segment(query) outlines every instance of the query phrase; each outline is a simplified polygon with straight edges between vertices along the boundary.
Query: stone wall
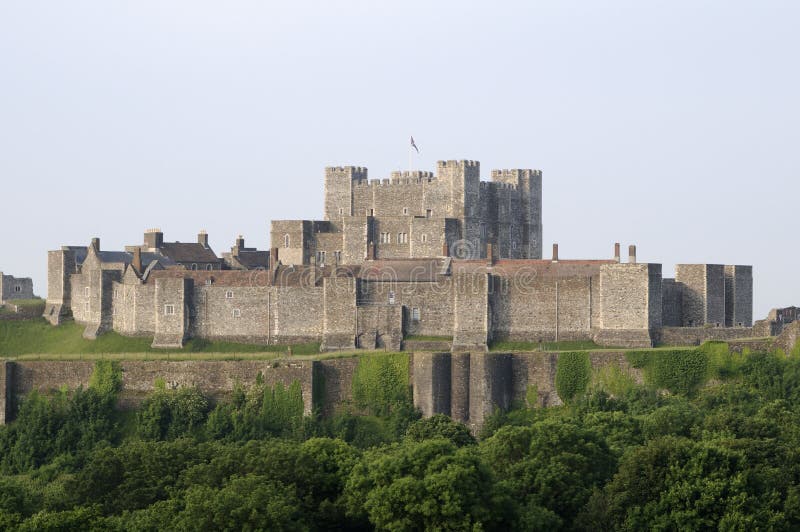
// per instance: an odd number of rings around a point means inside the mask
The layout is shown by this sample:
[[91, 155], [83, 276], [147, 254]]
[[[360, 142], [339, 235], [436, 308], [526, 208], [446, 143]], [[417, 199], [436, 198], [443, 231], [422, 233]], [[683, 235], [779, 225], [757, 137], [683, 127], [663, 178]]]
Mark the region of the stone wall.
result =
[[734, 339], [747, 338], [758, 336], [751, 327], [735, 327], [731, 328], [719, 327], [664, 327], [658, 333], [655, 339], [658, 344], [668, 346], [686, 346], [699, 345], [706, 341], [715, 340], [725, 341]]
[[0, 288], [0, 303], [21, 299], [34, 299], [33, 282], [31, 278], [18, 278], [10, 275], [6, 275], [0, 272], [0, 279], [2, 280]]
[[732, 327], [742, 326], [749, 327], [753, 324], [752, 310], [753, 302], [753, 289], [752, 266], [734, 265], [726, 265], [724, 270], [725, 280], [725, 327]]

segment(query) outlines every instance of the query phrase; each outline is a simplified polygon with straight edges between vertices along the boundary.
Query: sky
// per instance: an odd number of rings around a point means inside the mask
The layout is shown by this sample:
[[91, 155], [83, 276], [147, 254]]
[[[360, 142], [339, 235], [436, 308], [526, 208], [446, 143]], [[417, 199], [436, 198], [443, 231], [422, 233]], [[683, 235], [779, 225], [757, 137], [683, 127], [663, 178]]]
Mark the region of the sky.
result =
[[324, 166], [365, 165], [374, 179], [408, 167], [409, 135], [413, 135], [421, 151], [413, 167], [433, 171], [438, 159], [479, 159], [484, 180], [493, 168], [535, 168], [543, 170], [544, 249], [558, 241], [561, 258], [611, 258], [614, 242], [638, 245], [638, 261], [663, 263], [665, 277], [672, 276], [675, 263], [753, 264], [754, 270], [754, 319], [763, 318], [769, 308], [800, 304], [797, 201], [800, 196], [800, 67], [800, 3], [793, 1], [545, 1], [527, 2], [419, 1], [385, 2], [363, 1], [74, 1], [2, 0], [0, 14], [0, 270], [12, 275], [33, 277], [35, 292], [46, 296], [46, 251], [65, 245], [85, 245], [96, 235], [105, 250], [141, 243], [143, 230], [159, 226], [168, 241], [193, 241], [204, 228], [216, 253], [226, 252], [241, 233], [249, 246], [267, 249], [270, 219], [322, 218]]

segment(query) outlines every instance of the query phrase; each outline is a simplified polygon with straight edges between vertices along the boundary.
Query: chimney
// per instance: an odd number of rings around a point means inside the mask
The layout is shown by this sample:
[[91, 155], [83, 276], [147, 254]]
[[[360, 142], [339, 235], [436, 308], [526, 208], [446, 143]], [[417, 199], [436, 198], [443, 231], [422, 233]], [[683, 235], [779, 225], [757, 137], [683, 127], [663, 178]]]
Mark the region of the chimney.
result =
[[621, 249], [620, 242], [619, 244], [618, 242], [614, 244], [614, 259], [618, 264], [621, 260]]
[[208, 235], [206, 231], [205, 230], [201, 230], [198, 234], [197, 239], [198, 244], [202, 245], [204, 248], [208, 248]]
[[239, 235], [237, 239], [236, 238], [236, 243], [235, 243], [237, 248], [242, 249], [245, 247], [245, 241], [242, 235]]
[[374, 242], [370, 241], [368, 244], [367, 255], [367, 260], [375, 260], [376, 251]]
[[277, 247], [273, 247], [270, 250], [269, 268], [273, 269], [277, 268], [278, 262], [278, 249]]
[[97, 237], [95, 237], [91, 239], [91, 245], [94, 249], [96, 251], [100, 251], [100, 239]]
[[162, 247], [163, 243], [163, 234], [160, 229], [156, 228], [146, 230], [144, 234], [144, 244], [146, 248], [151, 249], [157, 249]]
[[636, 246], [634, 245], [629, 245], [629, 255], [628, 262], [632, 264], [636, 264]]
[[134, 250], [131, 264], [135, 270], [138, 274], [142, 274], [142, 269], [141, 250], [138, 246]]
[[558, 262], [559, 258], [558, 257], [558, 244], [554, 243], [552, 247], [552, 261], [554, 262]]

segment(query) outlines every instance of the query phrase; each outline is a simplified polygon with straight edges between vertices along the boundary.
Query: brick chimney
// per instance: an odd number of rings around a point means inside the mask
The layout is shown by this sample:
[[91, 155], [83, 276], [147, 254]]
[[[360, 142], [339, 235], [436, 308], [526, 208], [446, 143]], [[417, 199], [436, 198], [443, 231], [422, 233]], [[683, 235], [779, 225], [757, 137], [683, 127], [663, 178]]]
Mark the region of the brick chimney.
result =
[[206, 231], [202, 230], [198, 233], [197, 238], [197, 242], [205, 248], [208, 248], [208, 235]]
[[557, 263], [559, 259], [558, 254], [558, 244], [554, 243], [552, 247], [552, 261]]
[[636, 246], [634, 245], [629, 245], [629, 255], [628, 262], [632, 264], [636, 264], [637, 260], [636, 259]]
[[136, 247], [133, 252], [133, 256], [131, 264], [136, 272], [141, 275], [142, 273], [142, 268], [141, 249], [138, 247]]
[[614, 259], [618, 264], [621, 260], [621, 249], [620, 242], [619, 244], [618, 242], [614, 244]]

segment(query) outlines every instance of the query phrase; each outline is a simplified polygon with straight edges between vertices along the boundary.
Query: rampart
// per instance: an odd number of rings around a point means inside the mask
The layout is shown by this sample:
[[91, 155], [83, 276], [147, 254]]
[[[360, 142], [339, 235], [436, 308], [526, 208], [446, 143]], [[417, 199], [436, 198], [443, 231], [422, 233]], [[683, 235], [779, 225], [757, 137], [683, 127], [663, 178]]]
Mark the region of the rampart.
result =
[[[425, 416], [443, 413], [477, 430], [495, 409], [508, 409], [515, 405], [548, 406], [562, 404], [554, 386], [559, 353], [416, 353], [408, 355], [411, 359], [409, 380], [412, 386], [414, 403]], [[313, 361], [292, 359], [252, 361], [121, 361], [122, 389], [118, 407], [125, 409], [135, 407], [156, 389], [156, 382], [161, 381], [169, 389], [194, 386], [212, 399], [223, 400], [229, 397], [235, 386], [252, 386], [259, 377], [268, 385], [300, 383], [305, 412], [310, 415], [316, 408], [324, 417], [349, 404], [352, 399], [352, 384], [359, 357]], [[26, 361], [3, 361], [0, 365], [0, 425], [13, 417], [13, 405], [33, 391], [48, 394], [64, 388], [88, 387], [94, 367], [93, 361]], [[643, 380], [640, 371], [630, 367], [621, 351], [590, 353], [593, 370], [614, 365], [639, 382]]]

